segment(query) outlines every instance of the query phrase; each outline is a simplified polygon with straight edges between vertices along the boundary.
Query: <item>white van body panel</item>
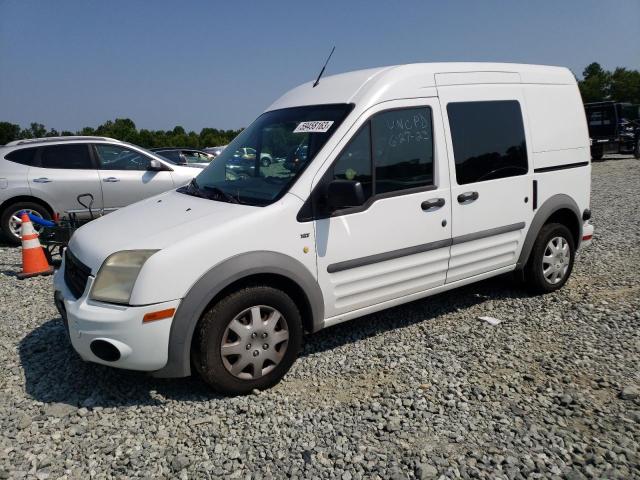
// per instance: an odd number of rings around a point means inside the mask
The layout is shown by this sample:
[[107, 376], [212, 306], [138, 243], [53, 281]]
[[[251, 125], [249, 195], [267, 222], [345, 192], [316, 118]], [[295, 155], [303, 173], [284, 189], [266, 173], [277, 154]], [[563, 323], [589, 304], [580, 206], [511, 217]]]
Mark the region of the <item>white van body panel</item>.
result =
[[[130, 305], [145, 305], [183, 298], [191, 287], [203, 274], [222, 261], [242, 253], [254, 251], [270, 251], [284, 254], [297, 260], [316, 277], [316, 260], [312, 250], [306, 255], [302, 249], [306, 246], [311, 247], [314, 242], [312, 226], [298, 223], [295, 216], [303, 203], [294, 195], [285, 195], [281, 200], [267, 208], [217, 202], [170, 191], [119, 210], [87, 224], [75, 233], [69, 245], [72, 252], [92, 269], [92, 276], [96, 275], [101, 265], [111, 253], [124, 250], [159, 249], [143, 266], [131, 295]], [[309, 237], [302, 239], [301, 235], [309, 233]], [[214, 228], [202, 228], [209, 225]]]

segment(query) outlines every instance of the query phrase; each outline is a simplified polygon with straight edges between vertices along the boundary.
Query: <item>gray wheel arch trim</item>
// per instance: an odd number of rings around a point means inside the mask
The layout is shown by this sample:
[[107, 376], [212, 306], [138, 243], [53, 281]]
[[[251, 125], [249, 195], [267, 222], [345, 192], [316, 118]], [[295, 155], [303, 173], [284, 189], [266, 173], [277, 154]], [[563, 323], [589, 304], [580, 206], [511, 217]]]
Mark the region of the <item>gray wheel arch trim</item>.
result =
[[548, 199], [539, 207], [530, 224], [517, 264], [516, 269], [523, 269], [527, 262], [534, 243], [540, 230], [552, 214], [561, 209], [568, 209], [574, 212], [579, 226], [579, 240], [576, 246], [578, 249], [582, 235], [583, 223], [579, 208], [574, 200], [566, 194], [556, 194]]
[[267, 273], [281, 275], [295, 282], [305, 292], [311, 308], [313, 331], [320, 329], [324, 318], [324, 301], [320, 287], [310, 271], [299, 261], [280, 253], [268, 251], [257, 251], [242, 254], [232, 257], [214, 266], [196, 281], [182, 300], [175, 314], [171, 325], [168, 349], [168, 361], [164, 368], [151, 373], [156, 377], [166, 378], [171, 377], [183, 377], [191, 375], [191, 343], [196, 324], [213, 298], [229, 285], [248, 276]]

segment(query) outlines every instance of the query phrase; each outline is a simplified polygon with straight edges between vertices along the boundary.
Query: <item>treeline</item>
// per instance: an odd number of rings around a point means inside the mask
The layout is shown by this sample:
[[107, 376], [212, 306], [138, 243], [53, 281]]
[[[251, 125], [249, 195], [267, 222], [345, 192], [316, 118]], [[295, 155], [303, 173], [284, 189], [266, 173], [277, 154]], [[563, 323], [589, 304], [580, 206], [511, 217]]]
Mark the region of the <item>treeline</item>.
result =
[[594, 62], [587, 66], [583, 72], [583, 79], [579, 81], [579, 85], [583, 101], [585, 103], [610, 100], [635, 104], [640, 104], [640, 71], [627, 69], [622, 67], [618, 67], [613, 71], [604, 70], [599, 63]]
[[90, 135], [105, 136], [129, 142], [147, 148], [172, 146], [200, 148], [225, 145], [229, 143], [241, 130], [223, 130], [212, 128], [204, 128], [198, 133], [192, 131], [186, 132], [183, 127], [177, 126], [170, 130], [157, 130], [137, 129], [135, 123], [129, 118], [118, 118], [113, 121], [109, 120], [96, 128], [86, 127], [75, 132], [67, 131], [59, 132], [52, 128], [47, 130], [44, 124], [36, 123], [31, 123], [28, 128], [22, 128], [18, 125], [7, 122], [0, 122], [0, 145], [19, 139], [80, 135]]
[[[139, 145], [147, 148], [173, 146], [201, 148], [228, 144], [241, 130], [222, 130], [211, 128], [204, 128], [198, 133], [192, 131], [186, 132], [183, 127], [177, 126], [170, 130], [157, 130], [137, 129], [134, 122], [127, 118], [118, 118], [113, 121], [109, 120], [96, 128], [86, 127], [76, 132], [48, 129], [41, 123], [31, 123], [27, 129], [8, 122], [0, 122], [0, 145], [19, 139], [74, 135], [90, 135], [107, 136]], [[604, 70], [599, 63], [594, 62], [587, 66], [583, 72], [583, 79], [578, 81], [582, 98], [585, 103], [598, 101], [611, 100], [640, 104], [640, 71], [619, 67], [612, 71]]]

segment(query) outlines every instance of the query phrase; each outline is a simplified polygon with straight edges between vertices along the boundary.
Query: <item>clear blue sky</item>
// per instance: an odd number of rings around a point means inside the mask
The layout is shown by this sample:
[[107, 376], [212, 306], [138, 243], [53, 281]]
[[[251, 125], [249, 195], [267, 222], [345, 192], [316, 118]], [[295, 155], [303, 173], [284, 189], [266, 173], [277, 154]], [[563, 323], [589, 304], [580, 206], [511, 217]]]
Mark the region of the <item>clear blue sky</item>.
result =
[[117, 117], [129, 117], [141, 128], [166, 129], [179, 125], [198, 131], [203, 127], [234, 128], [245, 126], [285, 90], [315, 77], [332, 45], [337, 47], [326, 74], [330, 74], [368, 67], [422, 61], [500, 61], [564, 65], [580, 76], [585, 65], [596, 60], [606, 68], [621, 66], [640, 68], [640, 0], [438, 1], [250, 1], [226, 1], [54, 0], [0, 0], [0, 119], [27, 126], [32, 120], [60, 130], [94, 126]]

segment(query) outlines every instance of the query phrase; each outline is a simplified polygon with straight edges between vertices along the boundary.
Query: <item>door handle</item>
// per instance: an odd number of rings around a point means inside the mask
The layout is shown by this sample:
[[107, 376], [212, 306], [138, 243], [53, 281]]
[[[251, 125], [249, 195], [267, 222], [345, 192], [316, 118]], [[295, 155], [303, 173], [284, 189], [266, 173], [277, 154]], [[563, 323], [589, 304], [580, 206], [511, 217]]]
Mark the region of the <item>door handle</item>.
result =
[[421, 203], [421, 207], [423, 211], [427, 212], [434, 211], [444, 206], [445, 204], [445, 199], [443, 198], [439, 198], [435, 199], [432, 199], [424, 201]]
[[51, 183], [52, 181], [52, 180], [46, 177], [41, 177], [33, 180], [34, 183]]
[[474, 191], [472, 192], [466, 192], [461, 194], [457, 196], [457, 199], [460, 204], [468, 204], [473, 202], [479, 198], [479, 196], [478, 192]]
[[118, 178], [114, 177], [108, 177], [103, 179], [103, 182], [112, 183], [119, 182], [120, 180]]

